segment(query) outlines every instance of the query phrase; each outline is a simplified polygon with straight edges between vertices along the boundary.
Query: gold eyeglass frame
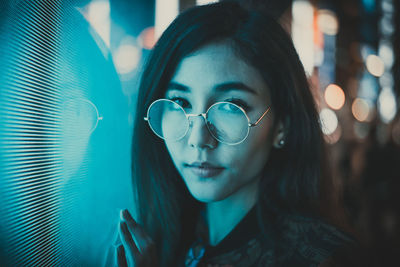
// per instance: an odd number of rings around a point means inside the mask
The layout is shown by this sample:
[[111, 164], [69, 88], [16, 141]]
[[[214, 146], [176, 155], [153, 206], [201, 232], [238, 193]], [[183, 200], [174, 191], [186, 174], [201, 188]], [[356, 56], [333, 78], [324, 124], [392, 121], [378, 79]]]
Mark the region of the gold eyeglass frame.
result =
[[[213, 104], [209, 107], [205, 113], [193, 114], [187, 114], [183, 107], [175, 102], [169, 99], [158, 99], [151, 103], [147, 110], [146, 118], [144, 116], [144, 120], [148, 122], [149, 126], [153, 132], [160, 138], [164, 140], [170, 140], [177, 141], [185, 137], [190, 128], [193, 123], [188, 119], [191, 117], [197, 117], [201, 116], [204, 120], [208, 130], [213, 138], [222, 143], [229, 145], [237, 145], [241, 143], [246, 140], [248, 136], [250, 131], [250, 127], [254, 127], [258, 125], [265, 115], [270, 111], [271, 107], [269, 106], [265, 112], [253, 123], [250, 120], [246, 112], [243, 108], [236, 104], [231, 102], [223, 101], [217, 102]], [[208, 125], [207, 115], [209, 110], [214, 106], [218, 104], [224, 104], [224, 103], [233, 105], [240, 110], [241, 110], [247, 119], [248, 125], [246, 136], [240, 141], [235, 143], [228, 143], [220, 140], [213, 134]], [[187, 128], [182, 136], [176, 139], [168, 139], [161, 136], [154, 130], [150, 123], [149, 118], [149, 112], [152, 106], [159, 101], [168, 101], [173, 103], [177, 105], [181, 108], [185, 115], [188, 122]]]

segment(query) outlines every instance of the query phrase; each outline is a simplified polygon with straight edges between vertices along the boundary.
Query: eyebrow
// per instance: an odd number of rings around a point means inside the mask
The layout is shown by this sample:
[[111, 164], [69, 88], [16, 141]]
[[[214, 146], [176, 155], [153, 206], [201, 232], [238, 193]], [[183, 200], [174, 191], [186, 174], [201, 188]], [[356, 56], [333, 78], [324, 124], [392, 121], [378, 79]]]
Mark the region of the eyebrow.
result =
[[[221, 92], [232, 91], [232, 90], [245, 91], [255, 95], [258, 95], [257, 91], [254, 89], [241, 82], [227, 82], [225, 83], [219, 84], [214, 87], [214, 90]], [[175, 82], [170, 82], [168, 85], [167, 90], [174, 90], [188, 92], [191, 90], [188, 86]]]

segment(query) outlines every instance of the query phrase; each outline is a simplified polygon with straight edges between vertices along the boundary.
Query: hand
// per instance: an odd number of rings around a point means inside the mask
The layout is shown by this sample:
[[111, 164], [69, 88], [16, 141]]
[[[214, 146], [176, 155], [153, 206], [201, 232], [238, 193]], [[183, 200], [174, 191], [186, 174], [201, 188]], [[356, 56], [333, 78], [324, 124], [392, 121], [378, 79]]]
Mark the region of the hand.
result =
[[115, 252], [116, 258], [117, 266], [122, 267], [129, 267], [133, 266], [138, 267], [153, 267], [158, 265], [156, 257], [157, 257], [155, 244], [149, 236], [145, 232], [141, 226], [134, 220], [129, 211], [125, 209], [126, 210], [121, 211], [121, 221], [119, 225], [119, 233], [122, 244], [117, 247]]

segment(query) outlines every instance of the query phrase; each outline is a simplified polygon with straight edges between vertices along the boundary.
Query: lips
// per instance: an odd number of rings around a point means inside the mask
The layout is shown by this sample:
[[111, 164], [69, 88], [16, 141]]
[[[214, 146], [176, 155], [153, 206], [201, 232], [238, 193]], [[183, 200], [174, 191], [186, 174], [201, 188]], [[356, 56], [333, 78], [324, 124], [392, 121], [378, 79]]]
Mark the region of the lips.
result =
[[185, 168], [186, 166], [191, 172], [197, 176], [202, 177], [213, 177], [219, 175], [225, 168], [223, 167], [214, 165], [208, 162], [196, 162], [189, 164], [185, 164]]

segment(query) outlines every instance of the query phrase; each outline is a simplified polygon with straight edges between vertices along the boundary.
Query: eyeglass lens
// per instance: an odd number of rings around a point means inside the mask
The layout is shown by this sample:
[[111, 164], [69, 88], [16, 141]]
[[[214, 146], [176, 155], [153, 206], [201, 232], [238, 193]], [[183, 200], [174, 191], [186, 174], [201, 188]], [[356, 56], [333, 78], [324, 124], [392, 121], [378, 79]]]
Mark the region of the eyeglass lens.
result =
[[[249, 130], [248, 127], [248, 119], [244, 112], [237, 106], [231, 103], [225, 102], [220, 102], [211, 106], [207, 113], [207, 127], [214, 138], [221, 142], [229, 144], [234, 144], [239, 143], [246, 138]], [[173, 101], [161, 99], [153, 102], [148, 111], [148, 121], [155, 134], [164, 139], [175, 140], [179, 140], [185, 136], [189, 128], [189, 121], [183, 108]]]

